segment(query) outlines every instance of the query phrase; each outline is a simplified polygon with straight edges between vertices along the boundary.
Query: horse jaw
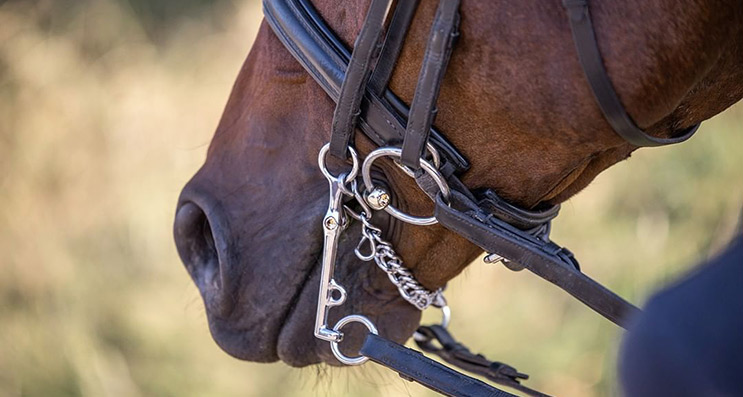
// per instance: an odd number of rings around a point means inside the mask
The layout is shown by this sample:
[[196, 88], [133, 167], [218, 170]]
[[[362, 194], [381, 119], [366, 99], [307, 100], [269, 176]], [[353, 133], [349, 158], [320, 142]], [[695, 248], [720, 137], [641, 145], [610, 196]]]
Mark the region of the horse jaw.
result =
[[[212, 336], [220, 347], [237, 358], [262, 362], [281, 360], [291, 365], [302, 366], [322, 361], [337, 364], [325, 342], [315, 339], [313, 332], [323, 235], [321, 221], [327, 205], [328, 186], [317, 165], [317, 153], [327, 139], [333, 104], [293, 59], [264, 23], [239, 76], [207, 155], [206, 162], [181, 192], [174, 229], [178, 252], [202, 295]], [[330, 326], [342, 316], [353, 313], [365, 315], [380, 326], [382, 335], [402, 343], [412, 334], [420, 319], [420, 312], [403, 299], [384, 273], [372, 263], [362, 262], [353, 255], [360, 234], [359, 225], [352, 225], [343, 235], [340, 243], [336, 278], [348, 291], [348, 303], [331, 311]], [[360, 346], [362, 334], [351, 325], [341, 348], [351, 354]], [[381, 214], [373, 221], [391, 231], [390, 218]]]

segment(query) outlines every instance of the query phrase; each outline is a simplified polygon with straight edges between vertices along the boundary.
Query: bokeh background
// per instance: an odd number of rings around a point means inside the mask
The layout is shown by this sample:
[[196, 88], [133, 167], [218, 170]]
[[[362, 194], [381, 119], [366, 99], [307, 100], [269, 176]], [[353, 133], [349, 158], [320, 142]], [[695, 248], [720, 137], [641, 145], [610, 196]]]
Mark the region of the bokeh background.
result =
[[[234, 79], [256, 33], [261, 16], [258, 2], [237, 0], [0, 0], [0, 396], [377, 396], [430, 396], [429, 392], [371, 364], [356, 369], [311, 368], [294, 370], [284, 365], [244, 363], [225, 355], [210, 339], [200, 296], [179, 262], [170, 233], [178, 192], [202, 161]], [[733, 234], [743, 199], [743, 106], [739, 105], [703, 125], [702, 130], [688, 143], [676, 147], [644, 150], [600, 176], [590, 187], [566, 204], [555, 225], [554, 238], [576, 252], [586, 271], [635, 303], [642, 303], [653, 290], [667, 284], [723, 247]], [[453, 331], [474, 348], [531, 374], [530, 386], [558, 395], [585, 396], [617, 395], [615, 362], [621, 331], [537, 277], [478, 262], [450, 284], [448, 295], [454, 310]]]

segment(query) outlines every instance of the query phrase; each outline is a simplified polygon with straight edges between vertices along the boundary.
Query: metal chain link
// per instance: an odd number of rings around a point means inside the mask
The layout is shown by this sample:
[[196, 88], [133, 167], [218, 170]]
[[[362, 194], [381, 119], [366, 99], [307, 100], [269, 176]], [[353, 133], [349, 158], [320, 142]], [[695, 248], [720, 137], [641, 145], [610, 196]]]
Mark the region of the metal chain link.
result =
[[[441, 287], [435, 291], [430, 291], [417, 281], [409, 268], [404, 267], [402, 260], [395, 251], [392, 244], [382, 238], [382, 230], [371, 223], [371, 210], [366, 203], [358, 189], [358, 183], [351, 183], [351, 189], [356, 200], [363, 210], [357, 213], [346, 206], [346, 212], [353, 218], [359, 220], [362, 224], [361, 238], [354, 252], [358, 258], [364, 261], [372, 261], [387, 274], [389, 279], [398, 289], [401, 296], [419, 310], [423, 310], [432, 305], [442, 307], [446, 305]], [[364, 248], [368, 248], [368, 253], [361, 252]]]

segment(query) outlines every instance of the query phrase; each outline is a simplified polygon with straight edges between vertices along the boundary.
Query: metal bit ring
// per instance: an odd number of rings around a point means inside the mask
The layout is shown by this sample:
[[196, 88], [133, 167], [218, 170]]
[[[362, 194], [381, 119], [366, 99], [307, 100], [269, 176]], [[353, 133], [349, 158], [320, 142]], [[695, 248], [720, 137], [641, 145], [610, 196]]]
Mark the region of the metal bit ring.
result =
[[[375, 325], [365, 316], [353, 314], [354, 315], [349, 315], [339, 320], [333, 328], [334, 331], [340, 332], [340, 329], [349, 323], [356, 322], [360, 323], [367, 327], [367, 328], [371, 334], [378, 335], [378, 331]], [[368, 361], [368, 357], [365, 356], [349, 357], [342, 353], [339, 348], [339, 342], [335, 341], [330, 341], [331, 350], [336, 358], [342, 363], [346, 365], [360, 365]]]
[[[382, 147], [371, 152], [365, 159], [362, 165], [362, 177], [367, 191], [372, 191], [375, 187], [372, 180], [371, 173], [371, 168], [375, 159], [382, 157], [390, 157], [400, 160], [402, 149], [394, 147]], [[384, 209], [387, 213], [400, 220], [411, 224], [424, 226], [436, 224], [438, 222], [435, 217], [420, 217], [407, 214], [403, 212], [391, 205], [387, 205]], [[426, 160], [420, 159], [421, 168], [430, 176], [431, 176], [446, 200], [448, 201], [450, 194], [450, 190], [446, 181], [436, 168], [436, 167]]]
[[340, 178], [344, 178], [343, 183], [344, 185], [355, 179], [358, 173], [359, 167], [359, 161], [357, 152], [350, 146], [347, 148], [350, 154], [352, 161], [352, 170], [346, 174], [341, 174], [337, 176], [332, 175], [326, 166], [325, 160], [330, 147], [330, 143], [326, 143], [320, 150], [318, 156], [318, 161], [322, 174], [329, 180], [336, 180]]

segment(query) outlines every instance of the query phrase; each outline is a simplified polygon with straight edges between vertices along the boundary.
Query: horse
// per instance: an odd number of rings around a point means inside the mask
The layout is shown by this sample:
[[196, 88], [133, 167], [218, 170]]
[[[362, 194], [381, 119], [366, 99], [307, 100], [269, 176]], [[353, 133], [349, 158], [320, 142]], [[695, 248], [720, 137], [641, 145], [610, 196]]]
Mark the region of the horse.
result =
[[[317, 168], [317, 154], [329, 138], [335, 105], [264, 21], [238, 76], [202, 166], [181, 192], [173, 226], [178, 253], [203, 297], [211, 335], [223, 350], [240, 359], [261, 362], [281, 361], [299, 367], [318, 363], [341, 364], [325, 343], [313, 336], [324, 242], [321, 230], [328, 203], [327, 182]], [[460, 174], [462, 184], [470, 189], [490, 188], [513, 206], [536, 211], [560, 204], [583, 189], [603, 170], [629, 157], [639, 147], [618, 135], [596, 102], [575, 49], [563, 3], [532, 0], [518, 2], [463, 0], [459, 8], [459, 34], [437, 97], [435, 125], [469, 162], [468, 169]], [[682, 13], [674, 0], [630, 1], [617, 2], [591, 1], [590, 10], [601, 60], [621, 102], [635, 124], [656, 139], [668, 139], [725, 110], [743, 97], [743, 6], [739, 0], [696, 0], [684, 5]], [[330, 311], [333, 320], [362, 311], [388, 340], [403, 342], [411, 336], [420, 322], [420, 311], [403, 299], [385, 274], [355, 256], [356, 239], [346, 237], [363, 232], [357, 221], [338, 239], [336, 279], [346, 287], [345, 304]], [[440, 224], [418, 228], [379, 211], [373, 218], [422, 287], [435, 292], [463, 271], [483, 250]], [[415, 97], [417, 76], [425, 54], [431, 26], [437, 15], [436, 2], [419, 2], [387, 87], [408, 105]], [[335, 1], [314, 0], [313, 7], [346, 48], [351, 48], [364, 23], [370, 0], [350, 0], [339, 7]], [[430, 214], [433, 204], [394, 162], [380, 162], [374, 172], [388, 187], [396, 208], [418, 214]], [[363, 158], [377, 147], [365, 134], [355, 133], [352, 144]], [[345, 351], [359, 351], [364, 333], [348, 332], [343, 342]], [[337, 169], [347, 164], [336, 160], [329, 167]]]

